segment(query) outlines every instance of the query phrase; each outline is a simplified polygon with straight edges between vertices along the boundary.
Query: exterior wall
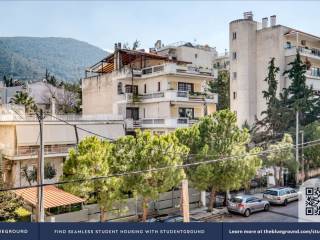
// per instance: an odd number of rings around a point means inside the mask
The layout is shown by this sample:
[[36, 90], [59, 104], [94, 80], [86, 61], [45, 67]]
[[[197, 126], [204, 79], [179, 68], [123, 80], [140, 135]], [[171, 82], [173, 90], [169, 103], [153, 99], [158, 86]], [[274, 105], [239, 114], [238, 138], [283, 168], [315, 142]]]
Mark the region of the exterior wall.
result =
[[91, 77], [83, 80], [82, 87], [82, 95], [83, 113], [84, 115], [101, 114], [111, 114], [113, 111], [113, 104], [112, 100], [115, 99], [117, 92], [117, 86], [115, 81], [112, 81], [112, 74], [107, 74], [99, 76]]
[[278, 89], [277, 91], [279, 95], [284, 86], [284, 78], [283, 73], [286, 67], [284, 53], [284, 49], [285, 43], [283, 35], [288, 29], [279, 25], [274, 27], [269, 27], [258, 31], [257, 38], [257, 54], [256, 63], [257, 61], [256, 69], [257, 67], [256, 78], [257, 88], [256, 92], [257, 100], [256, 115], [260, 120], [262, 117], [260, 113], [266, 109], [266, 101], [263, 97], [262, 91], [267, 90], [268, 86], [266, 81], [264, 81], [268, 73], [268, 64], [272, 57], [276, 58], [275, 59], [275, 65], [279, 66], [280, 70], [276, 77], [278, 82]]
[[15, 149], [16, 145], [16, 139], [15, 130], [15, 126], [13, 125], [0, 125], [0, 152], [2, 148], [2, 152], [6, 155], [8, 154], [10, 155], [14, 154]]
[[[31, 171], [32, 167], [37, 167], [37, 159], [28, 159], [26, 160], [12, 161], [11, 171], [7, 171], [6, 173], [6, 177], [7, 181], [6, 182], [10, 183], [15, 187], [25, 186], [29, 186], [28, 182], [24, 177], [22, 173], [23, 166], [24, 167], [28, 167]], [[56, 175], [54, 178], [50, 179], [44, 179], [44, 183], [50, 183], [59, 181], [59, 178], [62, 176], [63, 172], [63, 157], [50, 158], [46, 157], [48, 158], [45, 158], [45, 164], [46, 164], [50, 163], [56, 170]], [[33, 182], [32, 185], [36, 185], [36, 182]]]
[[213, 64], [214, 59], [217, 57], [217, 52], [213, 49], [207, 50], [191, 47], [184, 46], [176, 47], [176, 51], [177, 59], [188, 62], [192, 62], [192, 65], [197, 67], [201, 67], [211, 69]]

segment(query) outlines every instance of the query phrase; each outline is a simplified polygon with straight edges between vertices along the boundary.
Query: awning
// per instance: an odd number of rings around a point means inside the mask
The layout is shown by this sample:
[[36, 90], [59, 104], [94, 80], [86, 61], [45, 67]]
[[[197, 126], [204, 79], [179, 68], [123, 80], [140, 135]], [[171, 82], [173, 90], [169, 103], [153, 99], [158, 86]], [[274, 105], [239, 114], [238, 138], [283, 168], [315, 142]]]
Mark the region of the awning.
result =
[[[77, 124], [78, 127], [91, 132], [99, 134], [101, 139], [108, 138], [109, 140], [112, 139], [116, 139], [125, 135], [124, 128], [123, 124]], [[79, 129], [78, 130], [79, 141], [83, 140], [86, 137], [92, 136], [94, 135], [90, 133]]]
[[[64, 144], [75, 144], [76, 140], [74, 128], [71, 126], [58, 124], [54, 125], [44, 124], [44, 145]], [[39, 125], [37, 124], [33, 125], [16, 125], [17, 143], [18, 146], [24, 146], [37, 145], [40, 143], [39, 134]]]
[[[45, 209], [57, 207], [62, 206], [67, 206], [73, 204], [81, 203], [85, 201], [85, 200], [81, 198], [69, 193], [57, 188], [54, 186], [44, 186], [44, 207]], [[37, 206], [37, 190], [36, 186], [31, 188], [21, 189], [12, 191], [18, 196], [22, 197], [25, 202], [35, 207]]]

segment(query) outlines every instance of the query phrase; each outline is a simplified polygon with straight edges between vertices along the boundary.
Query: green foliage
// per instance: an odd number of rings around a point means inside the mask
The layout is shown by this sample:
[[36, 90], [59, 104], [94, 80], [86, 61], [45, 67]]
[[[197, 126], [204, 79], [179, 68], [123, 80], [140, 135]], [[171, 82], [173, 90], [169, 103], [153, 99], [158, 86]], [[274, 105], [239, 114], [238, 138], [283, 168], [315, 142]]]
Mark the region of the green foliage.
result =
[[[158, 198], [159, 193], [167, 191], [179, 185], [182, 179], [185, 177], [184, 170], [180, 168], [175, 168], [175, 166], [182, 165], [184, 157], [186, 157], [188, 153], [188, 148], [180, 143], [178, 139], [174, 134], [158, 135], [154, 135], [149, 131], [142, 131], [138, 130], [136, 133], [136, 137], [130, 136], [126, 136], [121, 138], [116, 141], [114, 150], [115, 160], [119, 166], [118, 171], [131, 172], [149, 170], [160, 168], [166, 168], [159, 171], [152, 171], [140, 174], [129, 175], [125, 177], [125, 189], [128, 191], [132, 191], [134, 194], [143, 198], [143, 208], [146, 210], [147, 201], [152, 199], [154, 200]], [[144, 214], [144, 219], [147, 217]]]
[[[309, 168], [316, 168], [320, 167], [320, 150], [319, 146], [315, 145], [317, 146], [311, 146], [307, 148], [304, 149], [304, 154], [306, 162], [306, 170], [309, 170]], [[314, 141], [320, 139], [320, 121], [316, 121], [304, 127], [304, 138], [305, 142]]]
[[[188, 169], [187, 173], [192, 185], [199, 190], [206, 190], [210, 189], [212, 193], [218, 191], [235, 190], [247, 185], [248, 181], [255, 176], [257, 170], [261, 165], [261, 161], [259, 157], [254, 155], [249, 155], [252, 153], [257, 153], [261, 150], [258, 148], [248, 150], [246, 145], [249, 141], [249, 134], [247, 129], [240, 129], [237, 125], [236, 117], [234, 113], [228, 110], [223, 110], [214, 113], [212, 116], [207, 116], [203, 118], [193, 127], [198, 129], [188, 128], [181, 130], [177, 130], [176, 134], [180, 141], [189, 147], [195, 155], [190, 156], [189, 161], [194, 162], [204, 161], [208, 160], [226, 158], [226, 160], [217, 161], [213, 163], [194, 166]], [[191, 135], [193, 139], [189, 139]]]
[[285, 101], [287, 109], [291, 114], [291, 121], [289, 127], [294, 126], [294, 115], [297, 110], [300, 114], [300, 122], [302, 126], [304, 126], [316, 120], [320, 112], [319, 105], [319, 98], [314, 94], [313, 89], [306, 84], [306, 79], [305, 75], [307, 67], [302, 61], [299, 53], [298, 52], [295, 59], [293, 62], [289, 63], [290, 69], [284, 72], [284, 75], [287, 75], [291, 81], [290, 86], [286, 89], [284, 89], [284, 93], [283, 97], [286, 97]]
[[92, 65], [106, 56], [107, 53], [101, 49], [90, 44], [73, 39], [67, 38], [60, 38], [16, 37], [0, 37], [0, 76], [11, 76], [15, 79], [24, 80], [28, 80], [43, 79], [46, 68], [58, 79], [75, 82], [84, 76], [84, 69]]
[[230, 83], [230, 78], [229, 71], [224, 70], [220, 70], [222, 71], [219, 71], [218, 78], [215, 80], [210, 82], [209, 85], [209, 91], [213, 93], [217, 93], [218, 95], [218, 101], [217, 108], [218, 110], [229, 109], [230, 107], [230, 93], [229, 89]]
[[[88, 137], [80, 142], [76, 149], [71, 149], [67, 160], [64, 165], [62, 180], [85, 179], [95, 177], [111, 175], [113, 173], [112, 170], [116, 164], [112, 155], [114, 145], [107, 141], [102, 141], [96, 137]], [[104, 212], [111, 209], [114, 201], [118, 200], [120, 197], [120, 191], [122, 183], [122, 178], [104, 178], [99, 180], [81, 182], [80, 184], [66, 184], [63, 188], [67, 191], [84, 198], [88, 201], [97, 201], [103, 213], [101, 215], [102, 217]], [[100, 220], [105, 221], [104, 216]]]
[[[10, 191], [1, 191], [0, 194], [0, 222], [3, 221], [11, 221], [18, 217], [18, 215], [15, 211], [23, 205], [21, 198], [16, 196], [15, 194]], [[2, 170], [0, 167], [0, 189], [4, 188], [2, 176]], [[2, 156], [0, 151], [0, 164], [2, 161]]]
[[21, 105], [25, 106], [26, 113], [32, 113], [36, 111], [37, 109], [37, 107], [32, 97], [29, 96], [27, 92], [19, 91], [18, 91], [11, 100], [10, 102], [15, 103], [13, 104]]
[[[288, 134], [284, 134], [283, 138], [280, 142], [273, 144], [269, 145], [268, 150], [270, 150], [270, 152], [267, 157], [267, 162], [265, 163], [269, 166], [278, 167], [280, 167], [280, 178], [282, 175], [282, 171], [284, 167], [288, 168], [290, 172], [296, 172], [297, 167], [298, 167], [294, 157], [294, 155], [292, 151], [293, 146], [293, 142], [292, 137]], [[283, 185], [283, 179], [278, 179], [278, 183], [279, 185]]]

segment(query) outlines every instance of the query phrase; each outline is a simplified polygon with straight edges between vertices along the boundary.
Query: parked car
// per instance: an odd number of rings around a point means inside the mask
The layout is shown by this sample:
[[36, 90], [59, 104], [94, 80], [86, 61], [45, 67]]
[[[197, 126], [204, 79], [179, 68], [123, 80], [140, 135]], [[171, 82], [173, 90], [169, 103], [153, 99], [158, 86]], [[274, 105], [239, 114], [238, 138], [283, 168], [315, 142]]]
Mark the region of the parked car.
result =
[[227, 201], [227, 208], [229, 212], [233, 212], [242, 214], [246, 217], [250, 216], [251, 213], [261, 211], [268, 211], [270, 207], [270, 206], [269, 202], [263, 199], [261, 199], [251, 195], [241, 195], [233, 197]]
[[290, 202], [297, 200], [299, 200], [300, 196], [299, 197], [300, 193], [298, 193], [295, 189], [288, 187], [280, 187], [276, 188], [272, 188], [265, 190], [267, 191], [263, 193], [263, 198], [269, 201], [270, 203], [275, 204], [281, 204], [285, 206]]

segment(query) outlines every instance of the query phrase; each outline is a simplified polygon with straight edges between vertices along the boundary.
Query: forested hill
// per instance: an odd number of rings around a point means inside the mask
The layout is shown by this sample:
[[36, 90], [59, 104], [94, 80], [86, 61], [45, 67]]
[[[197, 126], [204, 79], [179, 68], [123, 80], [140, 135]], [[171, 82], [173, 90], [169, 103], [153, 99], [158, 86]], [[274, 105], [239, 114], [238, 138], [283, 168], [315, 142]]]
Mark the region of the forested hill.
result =
[[31, 37], [0, 37], [0, 74], [1, 80], [4, 75], [20, 80], [36, 80], [43, 79], [45, 75], [46, 69], [59, 80], [73, 81], [77, 81], [84, 76], [84, 69], [92, 65], [107, 55], [107, 52], [97, 47], [84, 42], [69, 38], [61, 38], [51, 37], [47, 38]]

